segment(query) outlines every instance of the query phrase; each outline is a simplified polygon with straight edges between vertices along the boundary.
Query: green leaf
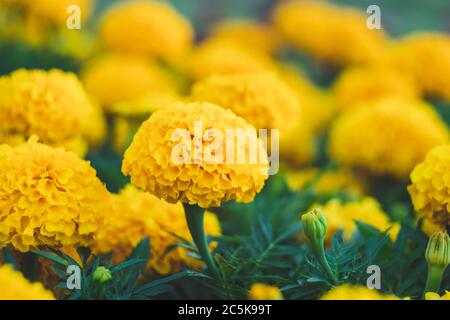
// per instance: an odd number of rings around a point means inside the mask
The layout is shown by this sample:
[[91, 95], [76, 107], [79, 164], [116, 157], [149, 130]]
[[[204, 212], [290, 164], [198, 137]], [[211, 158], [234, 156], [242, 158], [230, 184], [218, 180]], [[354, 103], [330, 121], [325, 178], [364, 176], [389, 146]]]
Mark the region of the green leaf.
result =
[[39, 251], [31, 251], [35, 254], [39, 256], [43, 257], [56, 263], [60, 265], [65, 267], [69, 266], [68, 262], [58, 256], [47, 252]]

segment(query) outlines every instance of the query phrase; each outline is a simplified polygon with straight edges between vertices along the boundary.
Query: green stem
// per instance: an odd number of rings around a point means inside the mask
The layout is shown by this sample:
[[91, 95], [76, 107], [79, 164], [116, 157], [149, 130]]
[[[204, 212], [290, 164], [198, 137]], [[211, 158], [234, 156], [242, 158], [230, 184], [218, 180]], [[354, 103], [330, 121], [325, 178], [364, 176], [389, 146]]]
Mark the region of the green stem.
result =
[[424, 293], [424, 295], [428, 292], [438, 292], [440, 288], [441, 283], [445, 268], [439, 267], [434, 267], [429, 265], [428, 268], [428, 272], [426, 285]]
[[337, 281], [335, 274], [333, 273], [325, 255], [324, 246], [323, 242], [321, 243], [312, 243], [314, 251], [318, 260], [322, 267], [324, 269], [328, 276], [333, 282], [335, 284]]
[[201, 208], [196, 205], [192, 205], [184, 204], [185, 214], [188, 226], [193, 240], [198, 250], [200, 255], [208, 267], [210, 271], [214, 278], [220, 279], [220, 273], [216, 263], [214, 259], [209, 251], [208, 244], [206, 240], [206, 236], [204, 230], [204, 216], [205, 210]]

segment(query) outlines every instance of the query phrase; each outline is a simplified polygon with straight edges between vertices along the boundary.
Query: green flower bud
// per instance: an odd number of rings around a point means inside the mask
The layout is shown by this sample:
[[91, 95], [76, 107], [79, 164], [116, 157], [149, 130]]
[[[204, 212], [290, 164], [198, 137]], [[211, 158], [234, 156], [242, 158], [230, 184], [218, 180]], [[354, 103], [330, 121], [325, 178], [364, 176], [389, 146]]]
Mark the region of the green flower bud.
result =
[[93, 274], [93, 280], [98, 282], [101, 284], [103, 284], [111, 280], [112, 278], [112, 274], [110, 270], [102, 266], [98, 267], [97, 267]]
[[443, 231], [440, 231], [431, 236], [428, 243], [425, 254], [425, 258], [430, 266], [446, 269], [450, 262], [450, 239], [447, 233]]
[[302, 215], [301, 220], [303, 225], [304, 231], [309, 240], [316, 245], [323, 243], [326, 234], [327, 228], [327, 224], [326, 219], [321, 209], [317, 208], [309, 212]]

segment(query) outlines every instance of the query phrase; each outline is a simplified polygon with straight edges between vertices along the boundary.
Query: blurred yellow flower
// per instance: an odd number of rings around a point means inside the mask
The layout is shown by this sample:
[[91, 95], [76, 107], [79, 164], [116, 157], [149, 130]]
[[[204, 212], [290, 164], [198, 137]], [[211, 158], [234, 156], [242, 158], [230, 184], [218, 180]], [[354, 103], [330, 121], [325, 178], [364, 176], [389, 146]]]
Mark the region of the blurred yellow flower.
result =
[[220, 22], [213, 26], [211, 34], [209, 36], [214, 39], [225, 39], [238, 42], [238, 43], [250, 46], [270, 54], [274, 53], [280, 47], [281, 43], [280, 39], [276, 32], [270, 25], [262, 23], [258, 21], [247, 19], [227, 19]]
[[438, 294], [434, 292], [427, 292], [425, 295], [425, 300], [450, 300], [450, 291], [447, 291], [446, 289], [445, 294], [444, 294], [441, 296]]
[[293, 190], [300, 190], [306, 187], [306, 184], [313, 183], [312, 187], [315, 191], [323, 193], [340, 192], [347, 192], [356, 195], [361, 196], [365, 194], [365, 184], [359, 179], [349, 169], [330, 170], [320, 173], [319, 168], [311, 167], [298, 170], [291, 170], [287, 172], [287, 180], [289, 187]]
[[27, 12], [35, 16], [43, 23], [47, 21], [59, 26], [65, 26], [69, 15], [67, 12], [67, 7], [74, 5], [78, 6], [80, 10], [81, 19], [82, 23], [89, 17], [91, 13], [94, 6], [95, 0], [41, 0], [37, 1], [33, 0], [24, 0], [25, 5]]
[[89, 145], [95, 147], [101, 144], [104, 140], [106, 136], [107, 132], [107, 125], [105, 115], [101, 106], [95, 99], [91, 98], [91, 109], [89, 115], [87, 115], [83, 122], [82, 127], [82, 134], [85, 139]]
[[[134, 247], [146, 236], [150, 238], [151, 250], [150, 259], [147, 267], [148, 271], [160, 274], [166, 274], [178, 272], [185, 266], [197, 269], [202, 266], [201, 261], [188, 256], [186, 249], [178, 247], [166, 253], [169, 247], [180, 241], [174, 234], [187, 240], [192, 240], [186, 223], [182, 203], [170, 204], [132, 186], [128, 185], [118, 194], [113, 196], [116, 209], [105, 219], [105, 225], [100, 231], [94, 247], [97, 252], [104, 253], [113, 252], [113, 257], [116, 262], [122, 262], [130, 255]], [[219, 222], [214, 214], [207, 212], [205, 216], [205, 233], [211, 236], [220, 236], [221, 232]]]
[[46, 143], [57, 146], [66, 144], [70, 146], [70, 141], [79, 140], [83, 132], [83, 123], [89, 117], [93, 107], [87, 96], [81, 83], [74, 74], [54, 69], [49, 71], [19, 69], [8, 75], [0, 78], [0, 136], [21, 135], [24, 141], [34, 133]]
[[11, 265], [4, 265], [0, 267], [0, 300], [56, 300], [52, 292], [45, 289], [41, 283], [31, 283], [19, 272], [14, 270]]
[[381, 207], [377, 200], [371, 197], [365, 197], [359, 201], [343, 203], [338, 199], [333, 199], [322, 205], [315, 204], [310, 208], [319, 208], [324, 212], [328, 225], [328, 230], [326, 236], [327, 241], [331, 240], [334, 235], [337, 231], [342, 230], [344, 239], [349, 241], [357, 228], [355, 222], [355, 220], [368, 224], [381, 231], [385, 231], [391, 227], [388, 233], [391, 239], [395, 241], [401, 226], [397, 223], [390, 222], [389, 217], [381, 208]]
[[[196, 121], [201, 122], [204, 129], [216, 129], [223, 135], [223, 142], [226, 143], [226, 129], [234, 129], [255, 130], [247, 122], [230, 111], [208, 103], [177, 103], [157, 111], [146, 121], [142, 125], [136, 134], [130, 147], [126, 150], [122, 167], [122, 172], [126, 175], [130, 175], [132, 183], [142, 189], [152, 193], [158, 197], [172, 203], [180, 201], [198, 205], [203, 208], [214, 206], [219, 206], [221, 202], [233, 199], [244, 202], [250, 202], [262, 188], [267, 177], [265, 172], [268, 167], [266, 155], [256, 163], [237, 163], [237, 152], [233, 154], [233, 159], [228, 159], [222, 163], [213, 162], [208, 164], [211, 159], [207, 147], [210, 143], [197, 136], [194, 130]], [[197, 141], [202, 144], [202, 149], [192, 153], [188, 150], [189, 158], [191, 163], [178, 163], [172, 159], [172, 154], [176, 146], [182, 144], [188, 148], [198, 145]], [[182, 142], [173, 139], [172, 134], [177, 130], [185, 130], [194, 136], [194, 141], [186, 145]], [[246, 159], [249, 154], [249, 144], [236, 146], [245, 153]]]
[[389, 97], [364, 103], [364, 106], [353, 108], [339, 117], [331, 129], [328, 149], [331, 157], [344, 165], [363, 169], [375, 174], [388, 174], [405, 180], [416, 164], [423, 160], [427, 152], [435, 146], [448, 142], [448, 129], [431, 106], [424, 102], [417, 100], [412, 100]]
[[249, 300], [283, 300], [283, 296], [279, 288], [272, 286], [260, 283], [256, 283], [251, 286], [251, 287], [249, 291], [249, 295], [248, 296]]
[[446, 99], [450, 101], [450, 68], [450, 37], [448, 34], [430, 33], [422, 33], [410, 35], [394, 43], [387, 52], [383, 60], [386, 64], [402, 73], [413, 77], [420, 89], [422, 89], [426, 95], [431, 95]]
[[20, 251], [25, 252], [36, 248], [41, 245], [58, 246], [88, 246], [92, 241], [102, 222], [102, 216], [111, 209], [110, 195], [97, 177], [94, 169], [86, 162], [77, 157], [74, 153], [68, 152], [60, 148], [55, 149], [37, 142], [36, 137], [32, 137], [28, 142], [14, 148], [7, 145], [0, 145], [0, 248], [10, 244]]
[[216, 75], [195, 83], [192, 90], [191, 99], [195, 101], [203, 101], [215, 104], [231, 110], [237, 115], [241, 117], [256, 128], [271, 129], [279, 129], [281, 135], [294, 127], [299, 113], [299, 102], [294, 92], [273, 73], [258, 73], [243, 73], [228, 75]]
[[343, 284], [330, 290], [326, 293], [319, 299], [324, 300], [399, 300], [400, 298], [392, 294], [383, 294], [374, 289], [370, 289], [365, 286], [359, 285]]
[[157, 92], [172, 92], [175, 90], [170, 78], [159, 65], [152, 61], [141, 57], [118, 54], [106, 54], [95, 59], [87, 63], [82, 73], [82, 79], [87, 91], [100, 101], [107, 111], [110, 111], [112, 105], [119, 102], [129, 101], [150, 93]]
[[373, 61], [380, 55], [387, 41], [383, 32], [379, 30], [369, 30], [366, 25], [367, 15], [363, 12], [350, 7], [339, 6], [323, 1], [289, 1], [280, 3], [275, 9], [272, 15], [272, 19], [277, 29], [286, 40], [314, 57], [327, 62], [340, 65]]
[[185, 53], [191, 48], [194, 35], [188, 20], [183, 17], [169, 4], [157, 1], [128, 1], [114, 6], [106, 12], [100, 24], [100, 32], [103, 42], [107, 48], [129, 53], [146, 54], [167, 60], [171, 60]]
[[362, 102], [373, 100], [387, 96], [391, 96], [403, 98], [419, 98], [419, 91], [414, 82], [410, 77], [393, 69], [377, 66], [360, 66], [346, 69], [340, 74], [334, 85], [333, 90], [335, 94], [337, 104], [341, 110], [345, 110], [356, 105], [362, 106]]
[[244, 44], [225, 39], [213, 39], [204, 42], [197, 47], [187, 59], [188, 60], [185, 70], [190, 76], [196, 79], [202, 79], [215, 74], [228, 74], [250, 72], [255, 72], [272, 71], [276, 69], [275, 62], [265, 53], [261, 51]]
[[442, 145], [431, 150], [426, 156], [423, 162], [417, 164], [411, 173], [410, 178], [412, 183], [408, 187], [409, 192], [415, 209], [419, 217], [423, 217], [435, 224], [444, 226], [450, 222], [450, 145]]
[[[294, 127], [281, 135], [279, 144], [280, 150], [280, 156], [289, 166], [296, 167], [310, 164], [314, 159], [317, 152], [315, 137], [313, 130], [309, 125], [304, 117], [300, 116], [295, 118], [296, 122]], [[303, 109], [299, 110], [301, 114]]]

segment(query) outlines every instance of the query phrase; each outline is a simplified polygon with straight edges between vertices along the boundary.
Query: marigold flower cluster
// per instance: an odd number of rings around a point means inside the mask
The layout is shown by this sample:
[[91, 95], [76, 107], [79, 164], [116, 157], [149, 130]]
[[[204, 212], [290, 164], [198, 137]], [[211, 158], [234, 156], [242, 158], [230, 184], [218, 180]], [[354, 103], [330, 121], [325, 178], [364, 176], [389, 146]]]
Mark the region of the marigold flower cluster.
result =
[[60, 148], [55, 149], [37, 142], [34, 136], [28, 142], [13, 148], [7, 145], [0, 145], [0, 247], [11, 245], [20, 251], [25, 252], [43, 245], [59, 247], [64, 246], [87, 246], [91, 244], [102, 223], [102, 218], [111, 208], [110, 195], [96, 176], [95, 170], [86, 162], [77, 157], [74, 153], [68, 152]]
[[[202, 262], [189, 256], [186, 249], [179, 247], [166, 251], [173, 245], [181, 241], [177, 236], [190, 241], [191, 237], [185, 219], [182, 203], [170, 204], [132, 186], [128, 185], [118, 194], [113, 196], [115, 208], [105, 219], [105, 224], [98, 233], [98, 237], [95, 244], [95, 250], [101, 253], [112, 252], [116, 262], [122, 262], [130, 255], [134, 247], [145, 237], [150, 237], [151, 253], [147, 268], [150, 273], [167, 274], [178, 272], [185, 266], [198, 269], [202, 266]], [[207, 212], [205, 216], [205, 231], [208, 236], [220, 236], [221, 232], [219, 221], [213, 213]]]

